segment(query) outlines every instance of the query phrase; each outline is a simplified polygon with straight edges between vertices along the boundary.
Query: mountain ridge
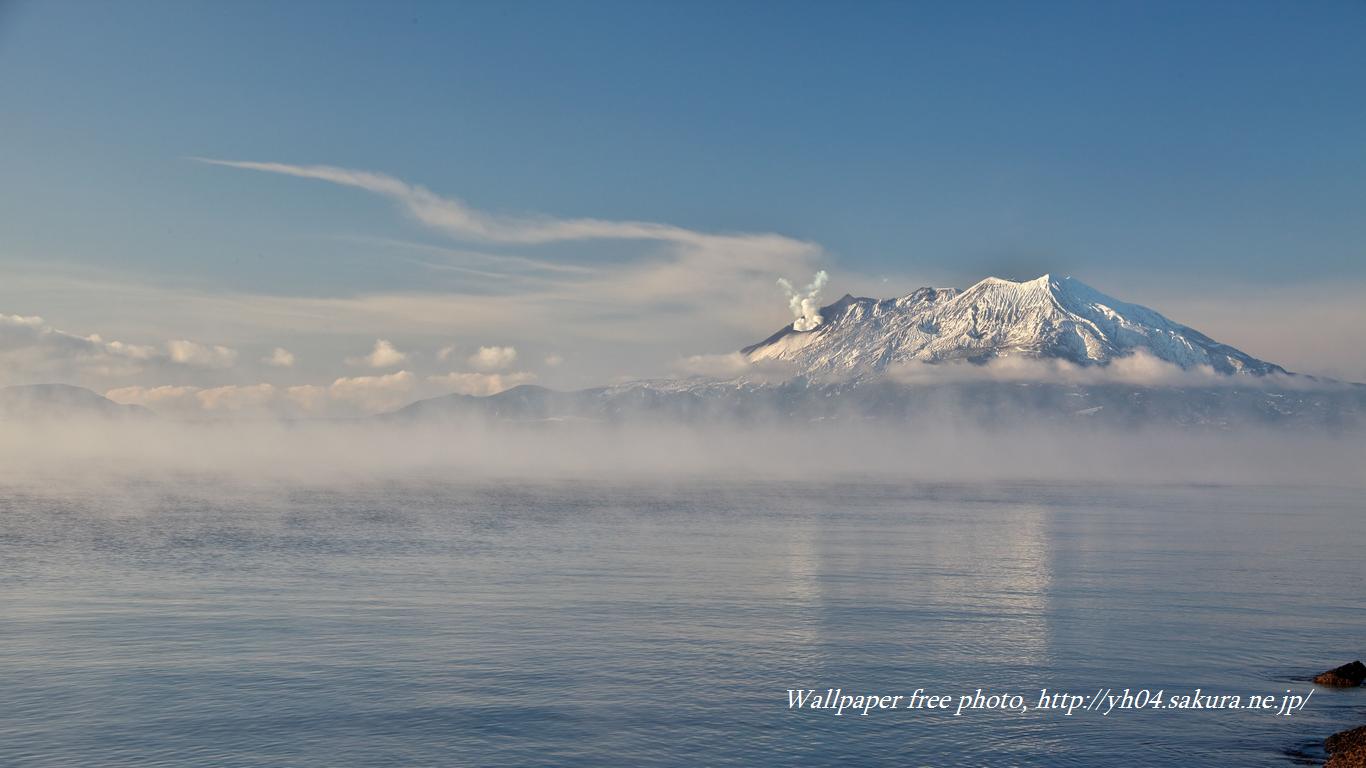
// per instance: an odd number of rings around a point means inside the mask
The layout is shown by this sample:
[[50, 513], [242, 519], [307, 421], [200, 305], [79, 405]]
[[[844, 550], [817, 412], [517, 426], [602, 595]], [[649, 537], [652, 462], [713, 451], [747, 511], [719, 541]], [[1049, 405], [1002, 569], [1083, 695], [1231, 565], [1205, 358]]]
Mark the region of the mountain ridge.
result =
[[0, 417], [7, 420], [24, 419], [58, 419], [89, 416], [97, 416], [107, 418], [148, 418], [154, 414], [142, 406], [117, 403], [88, 389], [68, 384], [54, 383], [0, 386]]
[[790, 325], [739, 352], [751, 363], [771, 361], [789, 364], [795, 375], [819, 377], [879, 374], [899, 363], [985, 362], [1004, 357], [1053, 358], [1084, 366], [1104, 366], [1119, 358], [1145, 353], [1185, 370], [1206, 367], [1220, 374], [1288, 374], [1285, 369], [1214, 340], [1147, 307], [1115, 299], [1071, 277], [1055, 278], [1048, 274], [1026, 282], [987, 277], [965, 290], [922, 288], [900, 298], [876, 299], [847, 295], [820, 310], [821, 324], [801, 332]]
[[[1014, 419], [1103, 422], [1130, 427], [1161, 423], [1221, 427], [1242, 423], [1300, 425], [1332, 429], [1366, 427], [1366, 386], [1295, 374], [1218, 342], [1151, 309], [1114, 299], [1074, 279], [1044, 276], [1028, 282], [987, 278], [966, 290], [922, 288], [892, 300], [845, 295], [821, 309], [822, 323], [802, 332], [790, 325], [740, 352], [753, 368], [728, 378], [689, 377], [640, 380], [567, 392], [524, 384], [487, 396], [452, 394], [418, 400], [376, 417], [382, 420], [419, 421], [474, 417], [508, 423], [591, 421], [610, 422], [642, 417], [698, 422], [866, 420], [911, 423], [963, 417], [994, 425]], [[0, 388], [0, 417], [96, 414], [151, 415], [146, 409], [119, 405], [91, 391], [63, 385]], [[1171, 369], [1156, 377], [1120, 364], [1144, 354]], [[1046, 363], [1024, 368], [992, 365], [1013, 358]], [[783, 378], [770, 375], [767, 362], [780, 362]]]
[[738, 353], [750, 366], [729, 378], [694, 377], [635, 381], [569, 392], [524, 385], [484, 397], [452, 395], [418, 401], [385, 416], [398, 420], [472, 416], [524, 423], [579, 420], [612, 421], [640, 417], [693, 421], [774, 421], [789, 423], [835, 419], [919, 423], [944, 417], [997, 425], [1016, 420], [1105, 423], [1130, 429], [1153, 424], [1222, 428], [1240, 424], [1301, 425], [1330, 430], [1366, 426], [1366, 387], [1300, 375], [1216, 341], [1149, 308], [1115, 299], [1070, 277], [1043, 276], [1027, 282], [988, 277], [967, 289], [922, 288], [899, 298], [877, 299], [847, 295], [819, 309], [820, 323], [806, 331], [790, 325]]

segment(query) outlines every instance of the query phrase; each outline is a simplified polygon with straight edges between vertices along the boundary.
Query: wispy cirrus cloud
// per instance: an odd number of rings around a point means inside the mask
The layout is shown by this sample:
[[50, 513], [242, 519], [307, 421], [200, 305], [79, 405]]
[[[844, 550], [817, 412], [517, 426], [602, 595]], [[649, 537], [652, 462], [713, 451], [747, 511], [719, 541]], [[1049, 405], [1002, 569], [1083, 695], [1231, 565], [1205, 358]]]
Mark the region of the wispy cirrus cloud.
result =
[[[390, 238], [350, 235], [343, 235], [332, 238], [338, 241], [427, 254], [461, 262], [457, 264], [444, 261], [413, 260], [425, 268], [436, 270], [449, 270], [502, 279], [511, 276], [525, 277], [529, 274], [549, 272], [564, 275], [587, 275], [597, 271], [594, 267], [516, 255], [440, 246], [429, 243]], [[478, 264], [482, 267], [471, 267], [466, 264]]]
[[[425, 269], [449, 269], [460, 279], [445, 283], [447, 290], [410, 291], [391, 296], [361, 294], [328, 303], [373, 309], [391, 317], [374, 319], [376, 330], [408, 336], [413, 328], [391, 326], [394, 312], [423, 327], [441, 323], [448, 335], [466, 345], [479, 343], [476, 334], [497, 326], [509, 342], [530, 346], [549, 340], [584, 365], [600, 367], [599, 379], [609, 378], [629, 358], [631, 367], [661, 370], [681, 351], [736, 348], [780, 324], [782, 295], [773, 282], [780, 275], [816, 273], [827, 257], [818, 244], [774, 233], [752, 232], [713, 233], [648, 221], [503, 214], [480, 210], [461, 200], [385, 174], [333, 166], [202, 158], [191, 159], [211, 165], [314, 180], [365, 191], [395, 203], [402, 212], [430, 231], [454, 241], [489, 243], [508, 249], [554, 246], [552, 256], [505, 253], [494, 254], [377, 238], [361, 238], [381, 248], [423, 251], [452, 260], [449, 264], [423, 263]], [[622, 241], [605, 263], [595, 241]]]
[[459, 238], [510, 244], [537, 244], [589, 240], [650, 240], [692, 245], [704, 245], [736, 240], [751, 241], [759, 240], [807, 248], [815, 246], [775, 234], [717, 235], [666, 224], [641, 221], [623, 221], [589, 218], [560, 218], [543, 215], [505, 215], [481, 211], [457, 198], [441, 196], [420, 185], [411, 184], [385, 174], [326, 165], [299, 165], [283, 163], [192, 157], [195, 161], [219, 166], [278, 174], [321, 181], [361, 189], [391, 199], [422, 224]]

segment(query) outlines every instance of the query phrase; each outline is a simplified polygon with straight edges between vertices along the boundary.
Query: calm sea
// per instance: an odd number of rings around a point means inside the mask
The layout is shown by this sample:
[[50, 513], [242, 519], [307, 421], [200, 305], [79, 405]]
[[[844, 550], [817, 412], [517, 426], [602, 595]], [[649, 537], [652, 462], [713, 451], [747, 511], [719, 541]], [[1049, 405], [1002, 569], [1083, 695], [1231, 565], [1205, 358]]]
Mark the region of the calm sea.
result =
[[1366, 506], [1359, 491], [1316, 488], [888, 484], [884, 482], [727, 482], [682, 478], [605, 486], [597, 482], [463, 483], [413, 478], [339, 488], [147, 481], [65, 491], [0, 486], [0, 766], [511, 766], [794, 765], [1285, 766], [1304, 760], [1327, 733], [1366, 721], [1366, 691], [1318, 691], [1297, 715], [1220, 710], [1050, 713], [887, 711], [863, 717], [787, 709], [790, 687], [907, 694], [1019, 693], [1035, 704], [1041, 688], [1090, 694], [1100, 688], [1241, 694], [1306, 693], [1305, 677], [1366, 653]]

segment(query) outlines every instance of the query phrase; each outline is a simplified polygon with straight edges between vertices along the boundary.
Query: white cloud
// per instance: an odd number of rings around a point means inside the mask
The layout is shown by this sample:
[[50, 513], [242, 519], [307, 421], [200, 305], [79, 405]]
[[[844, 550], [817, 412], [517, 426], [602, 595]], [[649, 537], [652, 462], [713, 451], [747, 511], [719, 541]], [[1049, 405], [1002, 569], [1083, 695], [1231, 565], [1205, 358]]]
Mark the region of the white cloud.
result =
[[[666, 365], [677, 348], [736, 348], [772, 332], [783, 320], [773, 303], [773, 281], [782, 274], [813, 274], [826, 256], [819, 245], [771, 233], [708, 233], [652, 222], [557, 218], [539, 215], [505, 216], [479, 211], [464, 203], [385, 175], [328, 166], [301, 166], [277, 163], [210, 161], [216, 164], [319, 180], [365, 190], [398, 202], [401, 209], [432, 230], [457, 240], [478, 240], [511, 245], [557, 244], [553, 260], [537, 259], [532, 263], [498, 261], [511, 255], [477, 259], [478, 271], [501, 272], [488, 278], [462, 272], [462, 281], [453, 290], [323, 299], [254, 297], [253, 304], [268, 303], [291, 320], [335, 330], [330, 318], [345, 311], [354, 325], [369, 314], [370, 328], [413, 336], [424, 328], [461, 336], [457, 342], [467, 344], [491, 326], [514, 338], [538, 338], [570, 329], [575, 359], [599, 366], [606, 360], [629, 361], [632, 368]], [[639, 241], [638, 245], [621, 249], [609, 265], [602, 263], [598, 249], [567, 246], [590, 240]], [[536, 280], [504, 280], [508, 274], [525, 274], [533, 269]], [[474, 259], [467, 252], [436, 249], [455, 259]], [[550, 263], [568, 268], [562, 271], [538, 268]], [[845, 274], [845, 287], [859, 280]]]
[[307, 412], [315, 412], [323, 409], [327, 406], [329, 398], [328, 388], [316, 385], [299, 385], [289, 387], [286, 391], [286, 399], [295, 406]]
[[207, 388], [167, 385], [149, 387], [133, 386], [111, 389], [104, 395], [117, 403], [142, 405], [165, 415], [185, 416], [206, 413], [234, 414], [252, 411], [265, 411], [275, 401], [276, 389], [269, 382], [251, 385], [229, 385]]
[[235, 350], [224, 346], [210, 346], [187, 340], [174, 340], [167, 342], [168, 357], [174, 362], [193, 367], [214, 368], [229, 368], [236, 362], [238, 354]]
[[535, 374], [523, 372], [499, 373], [482, 373], [452, 372], [443, 375], [427, 377], [427, 381], [440, 387], [444, 393], [454, 393], [483, 396], [497, 393], [518, 385], [528, 383], [535, 380]]
[[[132, 386], [111, 389], [105, 392], [105, 397], [118, 403], [145, 406], [154, 410], [169, 405], [176, 409], [182, 409], [196, 402], [195, 396], [201, 388], [190, 386], [161, 385], [152, 387]], [[191, 407], [198, 408], [197, 403]]]
[[258, 408], [268, 405], [274, 400], [276, 390], [269, 382], [252, 385], [231, 385], [200, 390], [196, 395], [205, 411], [239, 411]]
[[174, 385], [121, 387], [108, 390], [105, 395], [115, 402], [142, 405], [165, 415], [181, 416], [282, 415], [342, 415], [371, 414], [390, 410], [408, 403], [417, 378], [406, 370], [384, 375], [337, 378], [329, 386], [301, 385], [282, 389], [269, 383], [204, 387]]
[[766, 360], [756, 364], [738, 351], [726, 354], [709, 354], [688, 356], [675, 361], [672, 366], [674, 370], [684, 375], [725, 380], [739, 378], [757, 382], [782, 380], [792, 376], [794, 366], [783, 361]]
[[411, 372], [403, 370], [395, 373], [378, 376], [345, 377], [336, 379], [328, 389], [329, 398], [354, 405], [365, 411], [373, 413], [393, 409], [408, 402], [408, 394], [414, 386], [415, 378]]
[[557, 367], [563, 364], [564, 360], [564, 357], [558, 354], [550, 354], [544, 358], [544, 365], [551, 368]]
[[387, 368], [399, 365], [407, 360], [407, 355], [395, 348], [391, 342], [385, 339], [377, 339], [370, 355], [359, 357], [351, 357], [346, 359], [347, 363], [354, 366], [366, 366], [374, 368]]
[[[671, 225], [640, 221], [618, 221], [586, 218], [564, 219], [547, 216], [515, 216], [491, 214], [475, 209], [459, 199], [442, 197], [421, 186], [413, 185], [384, 174], [323, 165], [304, 166], [281, 163], [192, 158], [210, 164], [308, 178], [361, 189], [389, 198], [396, 202], [421, 223], [459, 238], [502, 243], [527, 244], [607, 239], [664, 241], [692, 245], [728, 240], [738, 236], [707, 234]], [[775, 239], [796, 243], [779, 235], [744, 235], [738, 237]]]
[[118, 341], [106, 342], [97, 334], [81, 336], [56, 329], [45, 322], [42, 317], [0, 314], [0, 355], [15, 363], [25, 357], [28, 362], [46, 365], [59, 365], [65, 363], [81, 363], [108, 364], [115, 360], [146, 360], [156, 356], [158, 352], [152, 347], [126, 344]]
[[0, 324], [7, 325], [14, 327], [42, 328], [44, 324], [42, 316], [27, 316], [0, 314]]
[[[416, 257], [470, 269], [454, 281], [409, 291], [284, 295], [289, 286], [271, 286], [270, 293], [243, 293], [132, 282], [114, 272], [15, 261], [0, 288], [0, 303], [13, 308], [37, 308], [69, 325], [102, 328], [111, 306], [118, 306], [116, 336], [160, 340], [179, 337], [208, 315], [220, 319], [219, 340], [238, 347], [276, 337], [281, 328], [342, 336], [399, 338], [406, 343], [459, 344], [459, 361], [495, 328], [503, 339], [519, 342], [550, 338], [575, 361], [576, 385], [599, 383], [625, 371], [657, 376], [682, 349], [733, 349], [764, 338], [786, 320], [773, 298], [776, 277], [809, 275], [830, 263], [819, 245], [769, 233], [704, 233], [664, 224], [530, 215], [502, 216], [389, 176], [334, 167], [252, 162], [210, 161], [239, 168], [320, 180], [379, 195], [432, 232], [460, 241], [482, 240], [507, 247], [466, 248], [466, 244], [390, 243], [384, 252], [400, 268]], [[1295, 370], [1366, 381], [1366, 311], [1359, 279], [1277, 284], [1275, 292], [1225, 274], [1219, 280], [1187, 281], [1184, 289], [1156, 280], [1124, 297], [1153, 307], [1216, 338]], [[889, 286], [844, 269], [829, 292], [892, 296], [945, 281], [897, 276]], [[99, 363], [87, 356], [82, 365], [112, 376], [136, 369], [138, 353], [155, 359], [161, 346], [122, 351], [99, 342]], [[0, 374], [19, 372], [25, 380], [53, 379], [23, 356], [0, 361]], [[572, 246], [593, 239], [618, 239], [607, 260], [596, 245]], [[445, 278], [428, 265], [418, 265], [424, 278]], [[506, 280], [507, 275], [531, 276], [534, 280]]]
[[478, 351], [467, 359], [470, 365], [481, 371], [495, 371], [505, 369], [513, 364], [518, 356], [515, 348], [510, 346], [483, 346]]
[[1186, 369], [1161, 359], [1143, 349], [1132, 354], [1112, 359], [1107, 365], [1082, 365], [1059, 359], [1043, 359], [1020, 356], [996, 357], [983, 364], [960, 361], [941, 363], [908, 362], [888, 369], [889, 375], [898, 381], [908, 384], [939, 384], [968, 381], [1037, 382], [1073, 384], [1125, 384], [1139, 386], [1220, 386], [1306, 388], [1322, 387], [1324, 383], [1285, 375], [1256, 376], [1220, 374], [1210, 366], [1198, 366]]
[[[117, 340], [106, 343], [106, 349], [114, 354], [136, 360], [153, 360], [161, 354], [156, 347], [148, 345], [138, 345], [126, 344]], [[87, 338], [97, 343], [101, 340], [97, 333]]]
[[151, 345], [131, 344], [116, 340], [106, 341], [98, 334], [83, 336], [66, 332], [47, 324], [41, 317], [0, 314], [0, 373], [7, 374], [4, 378], [47, 379], [62, 379], [91, 377], [116, 378], [134, 375], [153, 365], [173, 363], [192, 365], [203, 362], [230, 365], [237, 353], [224, 347], [206, 347], [186, 341], [168, 342], [166, 353]]
[[456, 347], [453, 345], [446, 346], [439, 349], [436, 356], [438, 360], [443, 362], [449, 360], [456, 351]]
[[262, 358], [261, 362], [269, 366], [286, 368], [294, 365], [296, 358], [294, 354], [284, 348], [276, 347], [270, 355]]

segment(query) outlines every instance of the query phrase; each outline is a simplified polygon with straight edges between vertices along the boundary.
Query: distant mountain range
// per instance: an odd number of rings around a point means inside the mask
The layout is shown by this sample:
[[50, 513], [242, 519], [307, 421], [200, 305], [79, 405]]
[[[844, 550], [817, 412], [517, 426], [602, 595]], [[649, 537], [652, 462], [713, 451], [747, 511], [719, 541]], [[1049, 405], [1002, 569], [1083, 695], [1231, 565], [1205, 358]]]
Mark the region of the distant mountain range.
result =
[[[846, 296], [820, 309], [821, 322], [806, 331], [790, 325], [739, 353], [754, 370], [724, 381], [699, 378], [651, 380], [566, 393], [525, 385], [486, 397], [452, 395], [416, 402], [388, 416], [394, 419], [428, 420], [472, 415], [506, 421], [613, 420], [650, 416], [690, 421], [778, 419], [789, 422], [841, 419], [907, 422], [964, 417], [990, 425], [1020, 419], [1109, 422], [1132, 426], [1155, 424], [1223, 426], [1244, 423], [1298, 424], [1332, 428], [1366, 425], [1366, 386], [1295, 375], [1171, 320], [1150, 309], [1114, 299], [1076, 280], [1046, 275], [1023, 283], [990, 277], [966, 290], [923, 288], [901, 298], [881, 300]], [[1164, 375], [1138, 379], [1120, 373], [1133, 361], [1156, 364]]]
[[151, 411], [140, 406], [120, 404], [84, 388], [63, 384], [48, 384], [25, 385], [0, 388], [0, 419], [60, 419], [92, 416], [126, 418], [152, 417]]
[[389, 420], [423, 422], [470, 418], [523, 423], [583, 421], [617, 422], [650, 418], [696, 423], [800, 423], [838, 420], [910, 425], [935, 422], [969, 423], [989, 427], [1021, 422], [1090, 423], [1133, 428], [1168, 425], [1222, 428], [1247, 425], [1292, 426], [1337, 431], [1366, 427], [1366, 387], [1359, 385], [1309, 390], [1221, 386], [1180, 387], [1103, 384], [971, 381], [940, 384], [909, 385], [886, 379], [824, 384], [797, 379], [775, 384], [735, 382], [696, 382], [679, 387], [675, 382], [649, 381], [565, 393], [525, 384], [488, 397], [451, 395], [419, 401], [383, 417]]
[[[697, 377], [647, 380], [564, 393], [527, 384], [485, 397], [453, 394], [419, 401], [379, 418], [395, 422], [429, 422], [473, 417], [503, 422], [598, 421], [657, 418], [688, 422], [867, 420], [911, 424], [937, 419], [964, 419], [991, 426], [1021, 419], [1137, 425], [1170, 424], [1222, 427], [1238, 424], [1282, 424], [1334, 429], [1366, 427], [1366, 386], [1293, 374], [1169, 319], [1150, 309], [1114, 299], [1072, 278], [1042, 277], [1022, 283], [990, 277], [965, 290], [924, 288], [897, 299], [844, 297], [820, 309], [820, 322], [794, 324], [739, 352], [742, 372], [727, 380]], [[0, 389], [0, 417], [80, 415], [122, 416], [150, 414], [144, 408], [120, 405], [87, 390], [60, 384]]]

